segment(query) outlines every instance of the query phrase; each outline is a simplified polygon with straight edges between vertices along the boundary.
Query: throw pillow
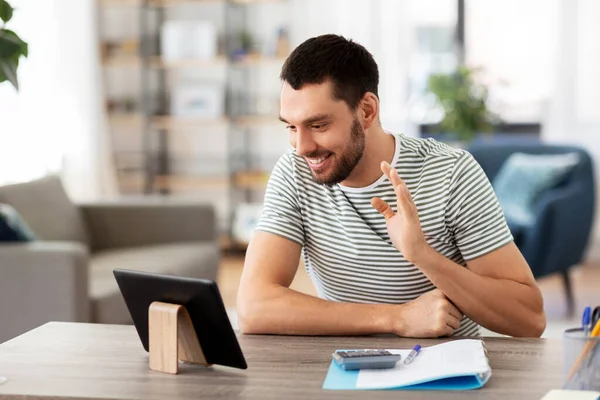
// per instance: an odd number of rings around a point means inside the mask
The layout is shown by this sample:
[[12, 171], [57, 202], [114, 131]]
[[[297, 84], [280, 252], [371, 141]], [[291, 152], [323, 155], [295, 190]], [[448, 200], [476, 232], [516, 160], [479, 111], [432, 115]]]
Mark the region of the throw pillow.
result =
[[36, 236], [14, 208], [7, 204], [0, 204], [0, 242], [24, 242], [36, 240]]
[[577, 153], [545, 155], [518, 153], [513, 154], [505, 161], [492, 184], [507, 220], [520, 225], [531, 225], [534, 221], [534, 209], [535, 201], [543, 192], [556, 186], [579, 162], [579, 157]]

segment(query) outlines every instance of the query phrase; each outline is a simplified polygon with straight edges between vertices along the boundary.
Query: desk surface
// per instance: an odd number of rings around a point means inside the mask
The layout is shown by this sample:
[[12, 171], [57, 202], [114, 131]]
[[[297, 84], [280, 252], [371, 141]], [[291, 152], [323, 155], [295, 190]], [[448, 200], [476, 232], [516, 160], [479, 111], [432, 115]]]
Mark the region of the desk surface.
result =
[[[257, 399], [368, 399], [399, 398], [400, 393], [396, 391], [326, 391], [321, 389], [331, 358], [332, 351], [338, 348], [411, 348], [416, 340], [393, 337], [312, 337], [240, 336], [239, 340], [249, 366], [245, 371], [222, 367], [205, 368], [200, 366], [184, 365], [179, 375], [170, 375], [151, 371], [148, 367], [148, 355], [143, 349], [133, 326], [62, 323], [53, 322], [42, 326], [12, 340], [0, 345], [0, 375], [8, 378], [7, 382], [0, 384], [0, 399], [13, 398], [17, 395], [26, 395], [29, 400], [51, 397], [55, 400], [65, 398], [183, 399], [230, 398]], [[562, 381], [561, 368], [561, 344], [559, 340], [491, 338], [485, 339], [493, 375], [484, 388], [466, 392], [437, 392], [407, 391], [401, 392], [401, 399], [420, 399], [432, 397], [438, 399], [459, 399], [482, 398], [509, 399], [518, 398], [539, 399], [550, 389], [559, 387]], [[440, 340], [418, 340], [424, 346], [442, 342]]]

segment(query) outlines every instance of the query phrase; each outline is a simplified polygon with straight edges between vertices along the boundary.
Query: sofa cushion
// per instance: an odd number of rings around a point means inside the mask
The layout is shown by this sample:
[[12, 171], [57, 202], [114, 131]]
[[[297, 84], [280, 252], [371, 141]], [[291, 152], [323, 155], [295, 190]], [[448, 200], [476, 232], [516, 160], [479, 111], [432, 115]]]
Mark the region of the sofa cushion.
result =
[[36, 240], [36, 236], [14, 208], [7, 204], [0, 203], [0, 242], [27, 242]]
[[93, 322], [103, 323], [124, 324], [131, 323], [131, 319], [113, 275], [113, 270], [117, 268], [164, 274], [216, 280], [219, 261], [219, 249], [216, 243], [196, 242], [159, 245], [126, 249], [107, 250], [98, 252], [92, 255], [90, 260], [89, 285], [92, 312], [91, 317]]
[[0, 203], [5, 203], [13, 206], [40, 240], [65, 241], [74, 241], [89, 245], [88, 236], [81, 212], [75, 204], [70, 201], [59, 178], [55, 175], [24, 183], [8, 185], [0, 187]]
[[516, 152], [507, 159], [494, 179], [492, 184], [506, 217], [515, 223], [526, 226], [534, 223], [534, 206], [538, 196], [545, 191], [554, 187], [576, 166], [579, 161], [578, 153], [552, 154], [528, 154]]

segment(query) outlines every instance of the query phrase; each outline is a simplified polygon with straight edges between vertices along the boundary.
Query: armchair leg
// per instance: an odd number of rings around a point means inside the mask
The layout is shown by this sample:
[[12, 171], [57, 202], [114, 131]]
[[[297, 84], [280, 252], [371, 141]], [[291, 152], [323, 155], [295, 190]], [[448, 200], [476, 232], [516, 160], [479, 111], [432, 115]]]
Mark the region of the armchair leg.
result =
[[567, 303], [567, 316], [571, 318], [574, 314], [574, 301], [572, 288], [572, 284], [570, 276], [568, 270], [566, 271], [562, 271], [563, 282]]

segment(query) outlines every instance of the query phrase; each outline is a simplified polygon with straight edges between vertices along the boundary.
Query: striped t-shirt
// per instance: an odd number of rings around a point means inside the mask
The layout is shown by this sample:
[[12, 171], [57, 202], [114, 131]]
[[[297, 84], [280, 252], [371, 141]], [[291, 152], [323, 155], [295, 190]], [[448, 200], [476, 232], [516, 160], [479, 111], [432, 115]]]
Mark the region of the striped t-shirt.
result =
[[[413, 264], [405, 260], [402, 254], [391, 243], [384, 218], [370, 204], [372, 197], [381, 197], [396, 211], [396, 199], [392, 185], [385, 176], [368, 186], [360, 188], [345, 187], [341, 184], [327, 185], [316, 183], [305, 160], [292, 149], [279, 159], [271, 175], [266, 191], [263, 210], [256, 229], [278, 235], [303, 246], [304, 265], [321, 298], [340, 302], [400, 304], [410, 301], [435, 288], [426, 276]], [[441, 254], [460, 265], [499, 248], [513, 240], [496, 197], [489, 181], [479, 165], [469, 153], [430, 139], [411, 138], [398, 133], [395, 137], [395, 149], [392, 165], [406, 183], [416, 205], [425, 238], [431, 247]], [[454, 335], [479, 335], [479, 326], [465, 316]]]

